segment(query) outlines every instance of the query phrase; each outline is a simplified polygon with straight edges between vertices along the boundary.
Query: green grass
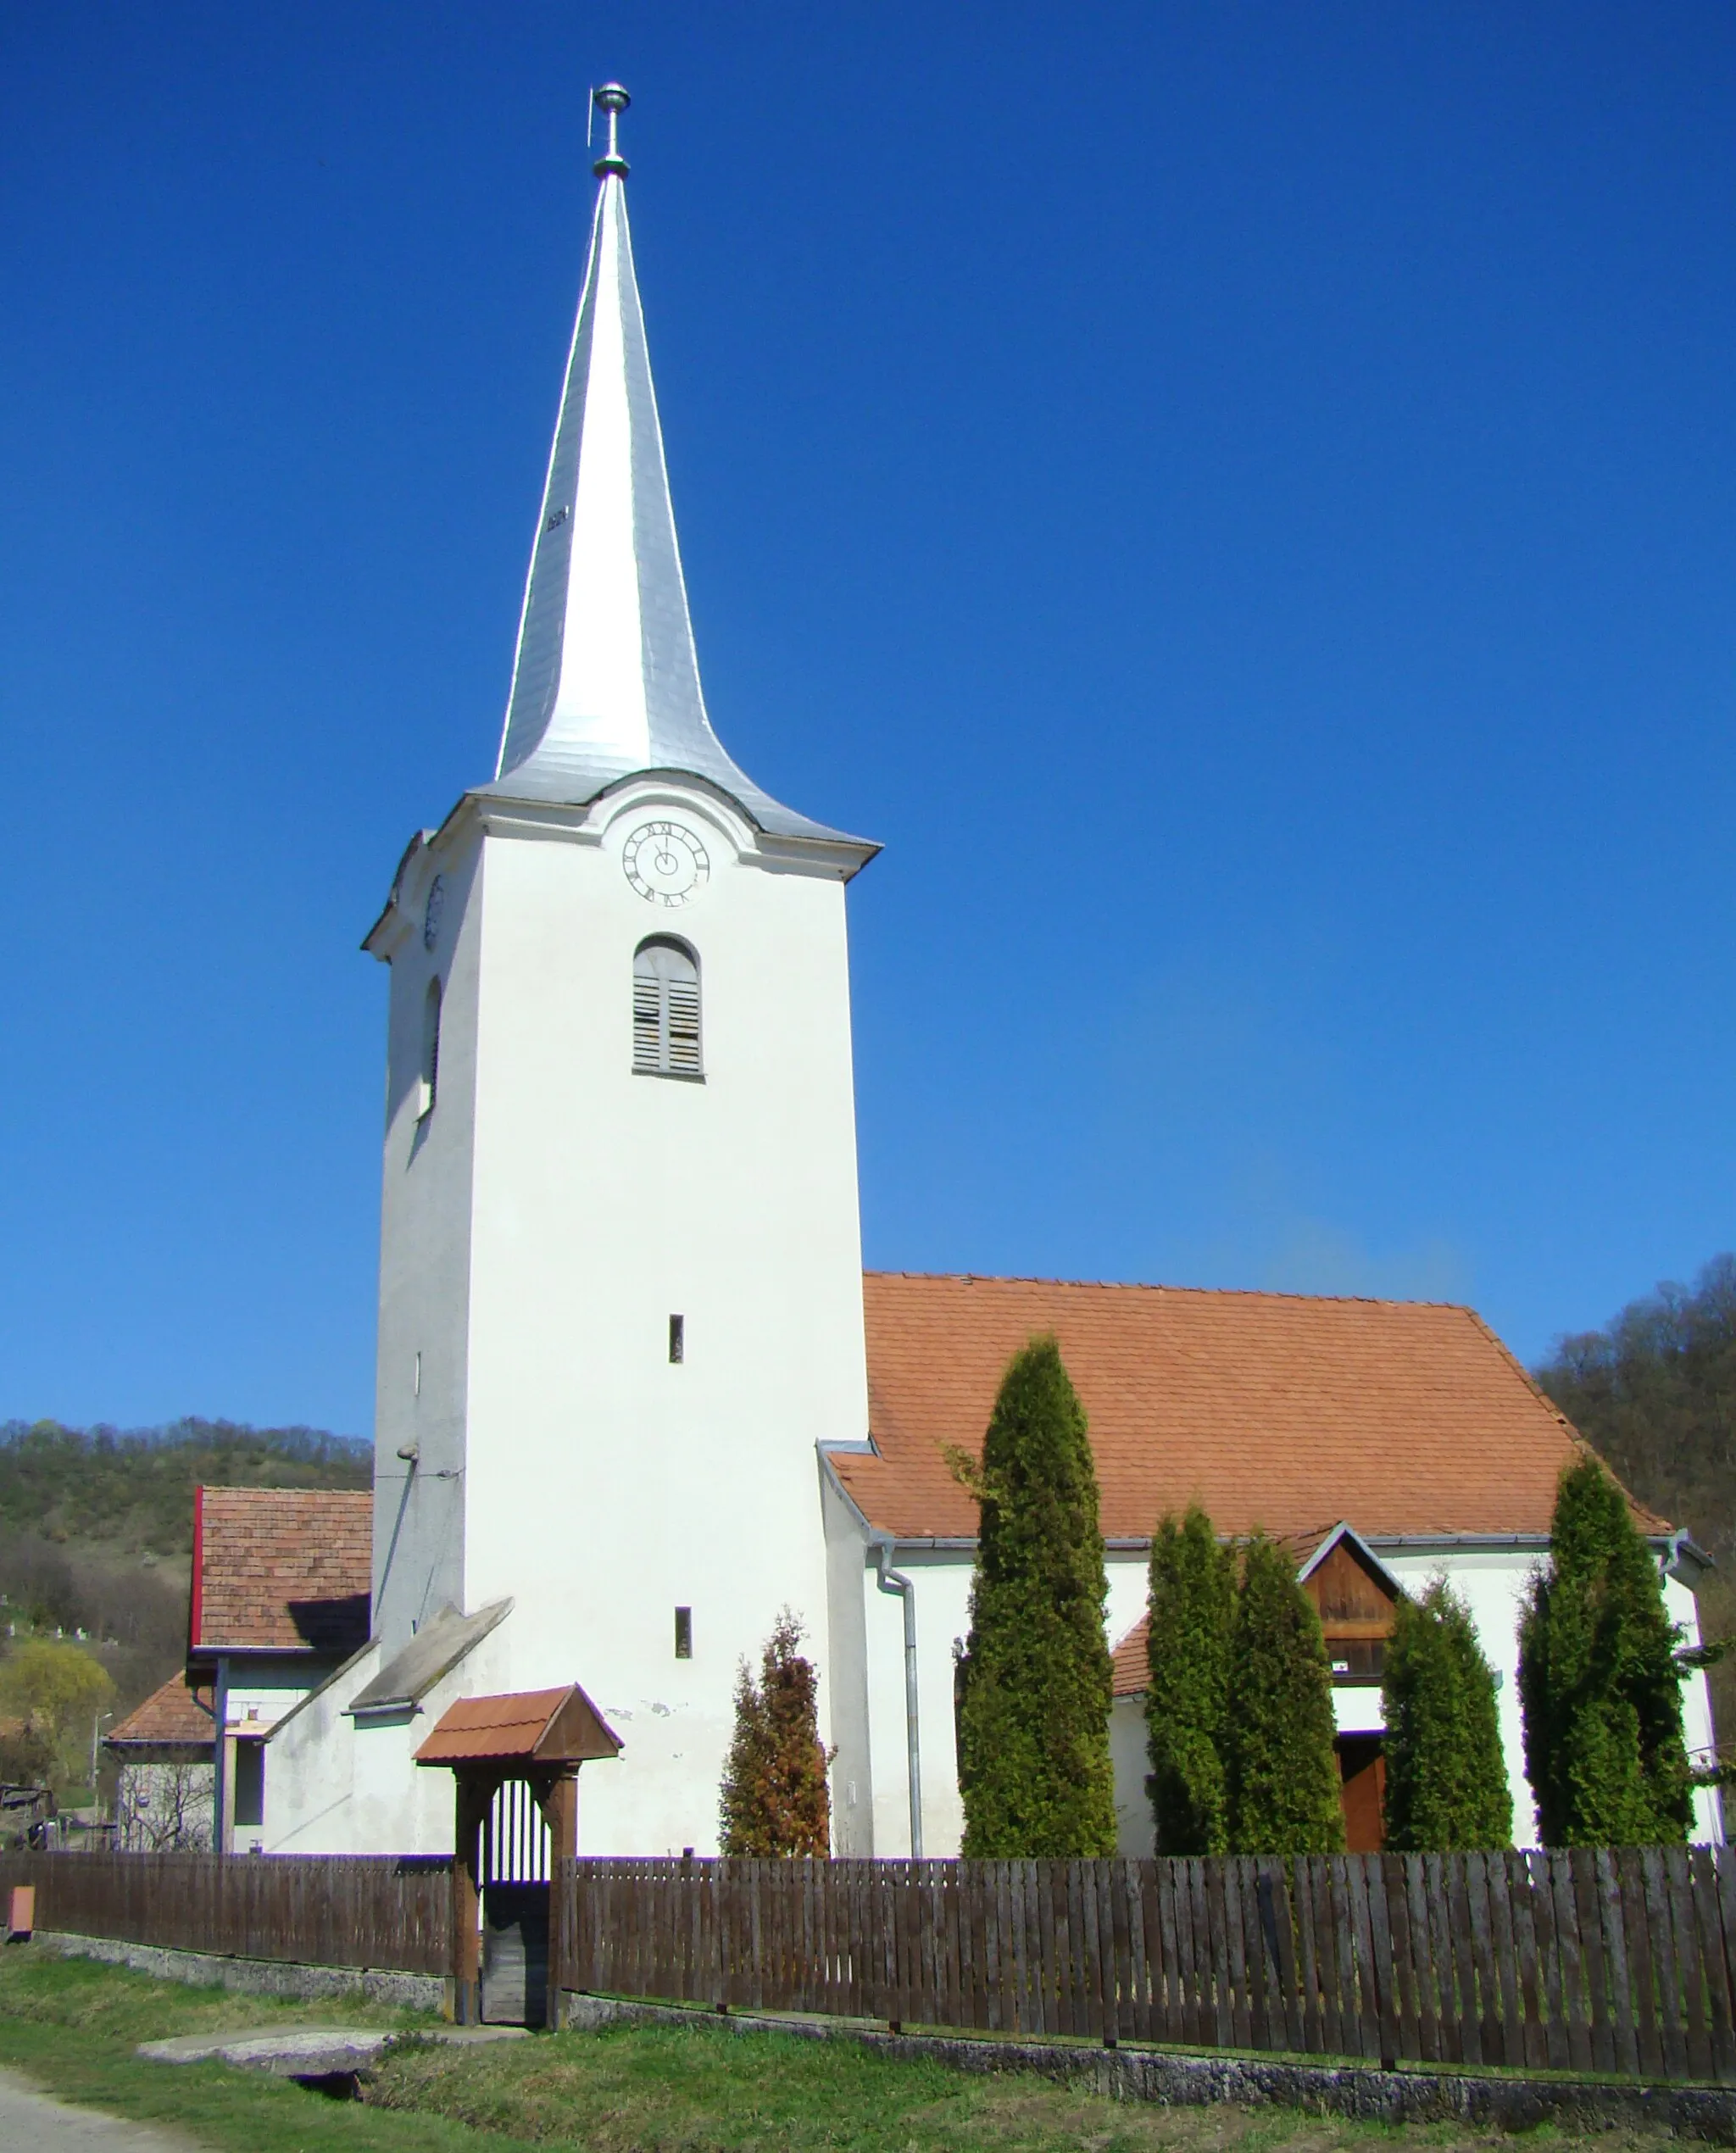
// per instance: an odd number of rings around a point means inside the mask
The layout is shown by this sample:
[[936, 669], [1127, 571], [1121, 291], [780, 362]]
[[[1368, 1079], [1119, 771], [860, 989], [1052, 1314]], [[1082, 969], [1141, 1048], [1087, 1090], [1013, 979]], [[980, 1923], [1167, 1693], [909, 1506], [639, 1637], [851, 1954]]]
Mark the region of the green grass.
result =
[[[0, 1948], [0, 2062], [60, 2099], [175, 2130], [195, 2142], [252, 2153], [320, 2153], [357, 2148], [362, 2153], [472, 2153], [481, 2140], [461, 2126], [329, 2100], [289, 2083], [213, 2065], [170, 2067], [141, 2061], [134, 2053], [138, 2042], [175, 2034], [267, 2025], [387, 2023], [411, 2028], [426, 2020], [356, 2001], [310, 2005], [159, 1982], [86, 1961], [59, 1960], [32, 1946]], [[494, 2153], [509, 2153], [503, 2140], [490, 2139]]]
[[[292, 2023], [390, 2023], [410, 2033], [428, 2021], [358, 2002], [306, 2006], [159, 1982], [87, 1961], [58, 1960], [31, 1946], [0, 1950], [0, 2061], [58, 2097], [175, 2130], [193, 2143], [273, 2153], [512, 2153], [515, 2148], [571, 2146], [592, 2153], [1385, 2153], [1491, 2144], [1450, 2127], [1384, 2129], [1278, 2109], [1169, 2109], [1112, 2102], [1015, 2072], [991, 2077], [958, 2072], [938, 2062], [777, 2033], [737, 2033], [705, 2022], [567, 2033], [463, 2054], [414, 2042], [389, 2053], [362, 2103], [340, 2103], [264, 2075], [212, 2065], [169, 2067], [139, 2061], [136, 2044], [171, 2034]], [[1613, 2153], [1643, 2142], [1623, 2132], [1584, 2139], [1550, 2131], [1533, 2134], [1562, 2153], [1581, 2144]]]

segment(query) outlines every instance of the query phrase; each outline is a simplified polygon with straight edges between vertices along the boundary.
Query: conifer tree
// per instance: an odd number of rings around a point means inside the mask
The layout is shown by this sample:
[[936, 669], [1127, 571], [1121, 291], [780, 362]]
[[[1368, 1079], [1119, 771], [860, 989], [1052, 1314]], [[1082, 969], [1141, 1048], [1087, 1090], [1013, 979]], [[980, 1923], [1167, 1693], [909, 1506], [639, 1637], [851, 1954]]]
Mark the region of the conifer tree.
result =
[[1146, 1787], [1155, 1820], [1156, 1852], [1161, 1856], [1220, 1855], [1227, 1850], [1227, 1825], [1222, 1750], [1230, 1644], [1236, 1607], [1235, 1560], [1232, 1550], [1218, 1544], [1208, 1515], [1195, 1503], [1178, 1524], [1172, 1514], [1164, 1516], [1154, 1538], [1149, 1575], [1147, 1734], [1150, 1772]]
[[1229, 1848], [1238, 1854], [1288, 1854], [1341, 1851], [1345, 1844], [1328, 1661], [1318, 1615], [1287, 1554], [1261, 1533], [1245, 1549], [1229, 1658], [1224, 1741]]
[[1682, 1635], [1666, 1613], [1661, 1576], [1621, 1490], [1594, 1457], [1586, 1454], [1563, 1473], [1554, 1511], [1550, 1563], [1534, 1578], [1520, 1619], [1520, 1683], [1527, 1763], [1541, 1838], [1548, 1846], [1681, 1844], [1691, 1824], [1691, 1782], [1683, 1732], [1678, 1647]]
[[1384, 1837], [1388, 1848], [1399, 1851], [1490, 1850], [1511, 1844], [1512, 1802], [1500, 1732], [1494, 1676], [1481, 1649], [1469, 1609], [1442, 1577], [1429, 1583], [1420, 1599], [1399, 1599], [1387, 1648], [1383, 1688], [1385, 1728]]
[[826, 1857], [830, 1850], [827, 1755], [818, 1739], [817, 1679], [813, 1666], [798, 1650], [804, 1632], [788, 1607], [782, 1611], [762, 1652], [760, 1677], [757, 1683], [745, 1659], [739, 1663], [735, 1697], [735, 1726], [720, 1794], [721, 1844], [726, 1855]]
[[1094, 1466], [1083, 1412], [1053, 1337], [1032, 1340], [1009, 1365], [989, 1422], [980, 1468], [954, 1452], [952, 1464], [980, 1503], [980, 1533], [959, 1714], [959, 1776], [966, 1821], [962, 1852], [970, 1858], [1111, 1855], [1116, 1838], [1109, 1731], [1112, 1676], [1104, 1628], [1106, 1586]]

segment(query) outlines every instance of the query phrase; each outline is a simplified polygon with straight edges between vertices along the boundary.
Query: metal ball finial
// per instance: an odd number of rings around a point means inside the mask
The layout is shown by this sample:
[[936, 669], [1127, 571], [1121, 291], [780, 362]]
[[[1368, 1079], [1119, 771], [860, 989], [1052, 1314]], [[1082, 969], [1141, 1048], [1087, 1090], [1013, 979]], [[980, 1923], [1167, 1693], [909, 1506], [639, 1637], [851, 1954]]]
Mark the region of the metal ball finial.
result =
[[608, 133], [605, 153], [593, 164], [593, 171], [599, 179], [612, 175], [625, 178], [630, 170], [626, 160], [618, 153], [617, 126], [620, 114], [631, 103], [630, 95], [621, 85], [611, 81], [593, 91], [593, 105], [607, 115]]

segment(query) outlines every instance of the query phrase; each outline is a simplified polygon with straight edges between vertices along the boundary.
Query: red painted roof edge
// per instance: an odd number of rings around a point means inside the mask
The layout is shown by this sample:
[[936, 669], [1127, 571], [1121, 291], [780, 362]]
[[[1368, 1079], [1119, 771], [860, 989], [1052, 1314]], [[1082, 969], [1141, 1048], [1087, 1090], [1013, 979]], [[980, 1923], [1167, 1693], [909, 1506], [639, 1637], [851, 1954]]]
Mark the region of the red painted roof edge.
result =
[[201, 1484], [195, 1487], [189, 1639], [189, 1651], [198, 1649], [202, 1642], [203, 1527], [203, 1508], [204, 1486]]

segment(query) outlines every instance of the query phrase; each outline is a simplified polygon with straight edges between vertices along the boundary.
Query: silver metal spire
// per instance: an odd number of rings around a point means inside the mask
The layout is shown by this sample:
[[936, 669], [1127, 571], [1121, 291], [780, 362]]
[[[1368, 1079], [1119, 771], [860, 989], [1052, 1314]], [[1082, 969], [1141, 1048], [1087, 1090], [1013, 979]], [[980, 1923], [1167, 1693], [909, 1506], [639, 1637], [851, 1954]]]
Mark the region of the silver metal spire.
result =
[[490, 795], [583, 804], [626, 776], [649, 771], [690, 771], [730, 793], [762, 829], [785, 836], [834, 839], [843, 835], [794, 814], [765, 794], [729, 758], [711, 728], [704, 704], [633, 262], [617, 128], [629, 94], [610, 83], [593, 92], [609, 124], [588, 259], [525, 598], [504, 732], [494, 782], [478, 789]]

